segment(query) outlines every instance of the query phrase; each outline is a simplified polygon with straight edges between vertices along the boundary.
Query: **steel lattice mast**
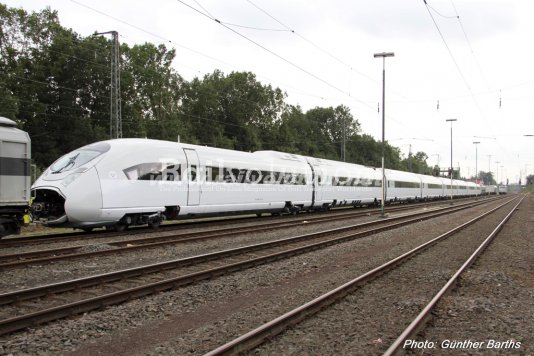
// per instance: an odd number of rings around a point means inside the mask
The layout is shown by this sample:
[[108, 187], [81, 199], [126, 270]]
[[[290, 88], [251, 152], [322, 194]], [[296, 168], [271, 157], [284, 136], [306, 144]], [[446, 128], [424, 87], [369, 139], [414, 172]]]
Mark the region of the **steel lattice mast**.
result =
[[118, 32], [116, 31], [106, 31], [108, 32], [97, 33], [97, 35], [112, 34], [111, 63], [111, 77], [110, 100], [110, 138], [122, 138], [122, 128], [121, 107], [120, 84], [120, 60]]

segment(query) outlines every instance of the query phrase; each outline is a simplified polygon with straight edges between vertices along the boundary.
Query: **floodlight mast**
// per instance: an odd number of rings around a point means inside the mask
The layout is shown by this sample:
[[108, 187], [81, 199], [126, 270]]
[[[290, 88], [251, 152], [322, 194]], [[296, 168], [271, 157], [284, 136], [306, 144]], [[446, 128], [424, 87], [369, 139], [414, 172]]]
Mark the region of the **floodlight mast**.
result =
[[[479, 140], [472, 143], [474, 144], [476, 149], [475, 164], [475, 184], [479, 184], [477, 183], [478, 179], [477, 180], [478, 172], [478, 144], [480, 144]], [[478, 188], [476, 195], [478, 199]]]
[[380, 53], [375, 53], [374, 58], [383, 58], [383, 69], [382, 74], [383, 72], [382, 95], [382, 156], [381, 160], [382, 170], [382, 188], [381, 211], [381, 217], [385, 217], [385, 187], [386, 183], [385, 170], [384, 158], [385, 154], [385, 58], [394, 56], [394, 52], [384, 52]]
[[451, 136], [451, 156], [450, 175], [450, 195], [451, 203], [452, 205], [453, 197], [453, 134], [452, 123], [458, 120], [454, 118], [455, 119], [446, 119], [447, 122], [451, 122], [451, 130], [450, 128]]

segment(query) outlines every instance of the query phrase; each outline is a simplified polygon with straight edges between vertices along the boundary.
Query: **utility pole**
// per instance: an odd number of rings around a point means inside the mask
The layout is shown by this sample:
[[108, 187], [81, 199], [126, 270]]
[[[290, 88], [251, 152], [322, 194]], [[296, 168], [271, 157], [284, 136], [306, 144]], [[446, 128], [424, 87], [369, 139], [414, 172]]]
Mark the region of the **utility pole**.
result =
[[111, 63], [111, 77], [110, 100], [110, 139], [117, 138], [122, 138], [122, 128], [121, 107], [120, 84], [120, 60], [118, 32], [116, 31], [109, 31], [96, 34], [99, 35], [112, 34]]

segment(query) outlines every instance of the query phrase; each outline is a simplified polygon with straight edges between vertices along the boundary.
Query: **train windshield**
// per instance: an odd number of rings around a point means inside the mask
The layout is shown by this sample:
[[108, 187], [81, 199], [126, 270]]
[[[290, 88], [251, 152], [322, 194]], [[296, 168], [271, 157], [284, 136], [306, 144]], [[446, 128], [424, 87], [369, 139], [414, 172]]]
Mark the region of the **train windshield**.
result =
[[104, 153], [110, 150], [110, 146], [107, 142], [100, 142], [85, 146], [77, 150], [71, 152], [65, 155], [52, 164], [50, 168], [52, 174], [56, 174], [66, 172], [77, 168], [93, 160]]

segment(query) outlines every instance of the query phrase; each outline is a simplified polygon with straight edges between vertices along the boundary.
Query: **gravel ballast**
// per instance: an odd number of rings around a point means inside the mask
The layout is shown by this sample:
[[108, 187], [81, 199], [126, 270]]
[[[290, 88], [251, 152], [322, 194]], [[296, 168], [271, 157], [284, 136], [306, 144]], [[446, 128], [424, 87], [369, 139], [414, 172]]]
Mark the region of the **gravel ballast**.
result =
[[[466, 221], [475, 215], [473, 208], [445, 217], [426, 221], [314, 252], [207, 281], [83, 315], [48, 324], [0, 338], [1, 352], [19, 354], [71, 354], [75, 355], [114, 354], [201, 354], [327, 291], [437, 235], [462, 221]], [[416, 311], [423, 302], [415, 298], [410, 303], [401, 303], [396, 307]], [[319, 345], [330, 344], [330, 339], [304, 334], [302, 340], [309, 339]], [[74, 266], [86, 271], [79, 261], [61, 266], [66, 270]], [[300, 353], [299, 342], [294, 349], [281, 348], [282, 353]], [[39, 271], [41, 276], [58, 266], [50, 265]], [[367, 341], [370, 352], [375, 350], [374, 338]], [[347, 330], [354, 338], [358, 338], [358, 330]], [[446, 271], [436, 272], [435, 278], [441, 279]], [[533, 206], [531, 198], [521, 206]], [[116, 261], [115, 268], [119, 268], [124, 261]], [[324, 327], [333, 329], [337, 327], [334, 323]], [[24, 276], [12, 277], [24, 282]], [[229, 248], [222, 243], [216, 248]], [[283, 232], [275, 232], [279, 238]], [[326, 223], [321, 229], [330, 227]], [[519, 252], [528, 253], [526, 248]], [[524, 220], [520, 224], [527, 225]]]

